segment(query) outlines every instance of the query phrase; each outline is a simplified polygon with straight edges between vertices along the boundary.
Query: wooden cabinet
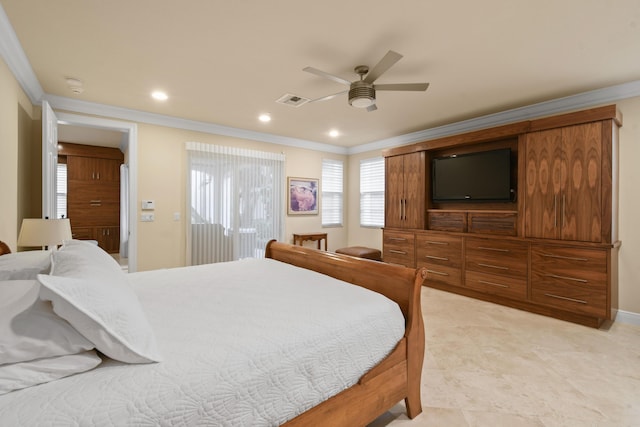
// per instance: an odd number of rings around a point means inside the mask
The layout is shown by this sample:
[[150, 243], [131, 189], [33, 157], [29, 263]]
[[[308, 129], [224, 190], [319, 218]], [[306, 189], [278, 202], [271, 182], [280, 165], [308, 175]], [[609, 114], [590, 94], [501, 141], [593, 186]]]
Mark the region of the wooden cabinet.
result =
[[110, 253], [114, 253], [119, 251], [120, 239], [119, 232], [120, 234], [120, 228], [116, 226], [110, 227], [96, 227], [96, 240], [98, 241], [98, 245], [106, 251]]
[[123, 162], [123, 155], [119, 150], [105, 147], [95, 147], [78, 144], [62, 144], [59, 153], [65, 157], [67, 168], [67, 215], [71, 222], [72, 236], [77, 239], [96, 240], [99, 246], [109, 253], [119, 252], [120, 196], [120, 166]]
[[527, 299], [528, 250], [528, 243], [517, 241], [505, 241], [493, 239], [465, 238], [465, 286], [480, 291], [518, 299]]
[[68, 180], [111, 182], [119, 182], [121, 160], [78, 156], [67, 156]]
[[425, 209], [426, 189], [426, 157], [424, 151], [386, 158], [385, 165], [385, 227], [418, 229], [424, 228], [426, 213]]
[[596, 122], [530, 133], [525, 136], [526, 174], [525, 209], [525, 237], [594, 242], [602, 242], [602, 180], [601, 175], [602, 161], [602, 122]]
[[388, 263], [397, 264], [413, 268], [415, 267], [415, 234], [412, 232], [392, 231], [384, 229], [383, 234], [383, 261]]
[[462, 286], [462, 238], [457, 236], [451, 236], [446, 234], [428, 233], [417, 233], [416, 240], [416, 268], [425, 267], [427, 271], [426, 281], [440, 283], [445, 285]]
[[[412, 267], [427, 267], [425, 285], [595, 327], [615, 317], [618, 305], [617, 251], [620, 244], [617, 234], [617, 132], [622, 119], [615, 105], [611, 105], [437, 139], [385, 151], [387, 177], [384, 238], [383, 245], [384, 260]], [[429, 198], [429, 158], [506, 147], [512, 150], [512, 183], [517, 183], [515, 200], [507, 203], [436, 202]], [[415, 205], [422, 211], [412, 211]]]

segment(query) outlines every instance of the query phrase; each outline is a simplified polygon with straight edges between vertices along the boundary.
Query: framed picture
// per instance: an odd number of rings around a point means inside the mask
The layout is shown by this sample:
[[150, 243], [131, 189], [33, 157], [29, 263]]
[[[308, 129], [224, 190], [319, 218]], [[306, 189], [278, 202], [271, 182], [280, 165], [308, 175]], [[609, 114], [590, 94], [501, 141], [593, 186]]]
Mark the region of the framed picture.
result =
[[320, 212], [318, 208], [319, 204], [318, 195], [319, 179], [303, 178], [288, 177], [288, 215], [316, 215]]

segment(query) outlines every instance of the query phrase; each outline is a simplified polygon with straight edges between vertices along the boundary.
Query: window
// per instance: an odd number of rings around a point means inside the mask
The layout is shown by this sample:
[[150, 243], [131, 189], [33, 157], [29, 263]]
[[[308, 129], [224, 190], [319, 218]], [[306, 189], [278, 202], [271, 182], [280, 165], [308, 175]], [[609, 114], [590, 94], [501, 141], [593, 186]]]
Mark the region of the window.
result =
[[342, 226], [343, 210], [343, 162], [339, 160], [323, 159], [322, 164], [322, 173], [321, 188], [322, 192], [321, 205], [322, 226]]
[[360, 225], [364, 227], [384, 227], [384, 202], [385, 180], [385, 167], [384, 158], [380, 157], [360, 160]]

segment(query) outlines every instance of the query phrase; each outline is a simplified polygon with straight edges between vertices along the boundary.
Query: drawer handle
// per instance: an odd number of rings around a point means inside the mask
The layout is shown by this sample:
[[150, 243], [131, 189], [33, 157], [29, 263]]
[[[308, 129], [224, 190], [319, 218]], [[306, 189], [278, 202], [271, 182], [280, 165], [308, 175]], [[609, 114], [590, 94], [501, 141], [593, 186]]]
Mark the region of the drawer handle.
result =
[[448, 261], [449, 259], [445, 257], [440, 257], [436, 256], [426, 255], [425, 258], [439, 260], [444, 261]]
[[406, 255], [407, 253], [408, 252], [395, 250], [390, 250], [389, 252], [396, 254]]
[[90, 206], [95, 207], [100, 207], [101, 205], [101, 203], [90, 203]]
[[446, 242], [432, 241], [425, 241], [426, 244], [441, 245], [447, 245], [450, 243]]
[[101, 203], [101, 200], [90, 200], [90, 203]]
[[510, 250], [501, 248], [483, 247], [480, 246], [476, 249], [484, 250], [500, 252], [510, 252], [508, 251]]
[[493, 282], [491, 282], [483, 280], [478, 280], [479, 283], [495, 286], [505, 288], [509, 288], [509, 286], [507, 285], [497, 283]]
[[508, 267], [493, 265], [481, 263], [477, 263], [478, 266], [490, 268], [504, 270], [509, 270], [509, 268]]
[[449, 276], [449, 274], [444, 272], [441, 272], [433, 270], [427, 269], [427, 272], [430, 273], [443, 276]]
[[583, 304], [587, 304], [587, 301], [572, 298], [556, 295], [547, 293], [543, 294], [548, 297], [560, 299], [578, 303]]
[[389, 240], [394, 241], [407, 241], [407, 239], [405, 238], [390, 237]]
[[589, 261], [587, 258], [563, 256], [545, 253], [542, 253], [542, 256], [545, 257], [563, 259], [569, 260], [580, 261], [586, 262]]
[[549, 274], [551, 273], [545, 275], [548, 277], [559, 279], [568, 280], [583, 283], [588, 283], [588, 280], [584, 279], [577, 278], [565, 276], [555, 275], [557, 274]]

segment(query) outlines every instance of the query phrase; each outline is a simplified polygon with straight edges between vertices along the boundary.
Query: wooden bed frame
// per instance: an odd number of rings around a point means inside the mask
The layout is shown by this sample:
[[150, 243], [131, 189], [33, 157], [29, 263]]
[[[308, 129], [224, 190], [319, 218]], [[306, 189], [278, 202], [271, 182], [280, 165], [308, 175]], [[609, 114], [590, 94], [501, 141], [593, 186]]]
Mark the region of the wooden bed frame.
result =
[[272, 240], [267, 244], [265, 257], [325, 274], [341, 280], [361, 286], [382, 294], [394, 301], [400, 306], [406, 320], [405, 335], [392, 352], [381, 362], [360, 378], [357, 384], [332, 397], [284, 424], [287, 427], [329, 425], [337, 427], [363, 426], [373, 421], [404, 398], [409, 418], [413, 418], [422, 412], [420, 389], [425, 340], [420, 298], [422, 283], [427, 274], [424, 269], [414, 269], [313, 249], [281, 243]]

